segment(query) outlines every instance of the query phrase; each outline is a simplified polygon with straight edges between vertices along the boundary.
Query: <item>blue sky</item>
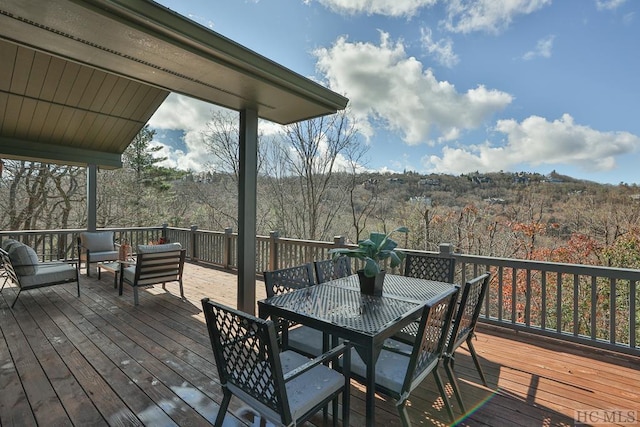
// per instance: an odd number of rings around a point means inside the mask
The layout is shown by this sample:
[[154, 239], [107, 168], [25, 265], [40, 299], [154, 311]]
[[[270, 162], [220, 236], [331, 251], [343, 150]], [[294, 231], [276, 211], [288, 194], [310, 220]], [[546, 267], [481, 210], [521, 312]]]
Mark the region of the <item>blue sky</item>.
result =
[[[350, 99], [350, 109], [369, 148], [367, 168], [384, 171], [461, 174], [476, 171], [528, 171], [546, 174], [551, 171], [603, 183], [640, 183], [640, 119], [639, 115], [640, 77], [640, 2], [630, 0], [196, 0], [160, 0], [163, 5], [300, 74], [313, 79]], [[156, 141], [166, 145], [164, 152], [172, 166], [200, 171], [208, 158], [200, 141], [203, 127], [215, 106], [172, 94], [149, 122], [158, 131]], [[276, 125], [265, 125], [263, 130], [275, 131]]]

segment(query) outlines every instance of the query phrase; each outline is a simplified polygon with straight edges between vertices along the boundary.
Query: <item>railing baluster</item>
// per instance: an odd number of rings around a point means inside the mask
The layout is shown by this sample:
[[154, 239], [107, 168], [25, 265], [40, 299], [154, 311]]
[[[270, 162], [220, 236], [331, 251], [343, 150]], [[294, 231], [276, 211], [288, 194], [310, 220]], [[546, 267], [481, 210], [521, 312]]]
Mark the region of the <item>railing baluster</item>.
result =
[[541, 317], [540, 322], [541, 322], [540, 326], [542, 330], [547, 330], [547, 288], [546, 284], [547, 282], [547, 273], [545, 270], [541, 270], [541, 306], [540, 315]]
[[563, 329], [562, 325], [563, 321], [562, 316], [562, 273], [558, 272], [556, 280], [557, 293], [556, 300], [556, 323], [557, 321], [556, 329], [556, 333], [561, 334]]
[[591, 320], [590, 324], [591, 330], [590, 337], [594, 340], [596, 339], [597, 323], [597, 277], [592, 275], [591, 286], [591, 301], [590, 312]]
[[610, 343], [616, 343], [616, 302], [617, 292], [616, 279], [612, 278], [610, 282], [610, 302], [609, 306], [610, 314]]
[[629, 342], [631, 348], [636, 348], [637, 342], [636, 337], [638, 333], [637, 329], [636, 314], [636, 283], [638, 283], [634, 280], [629, 281], [629, 300], [630, 320], [629, 335], [630, 333]]
[[526, 279], [525, 302], [525, 323], [527, 327], [531, 326], [531, 270], [526, 270]]
[[573, 315], [573, 335], [578, 337], [579, 331], [579, 318], [578, 314], [579, 308], [579, 281], [580, 279], [578, 274], [574, 274], [573, 287], [573, 308], [574, 306]]
[[515, 324], [517, 320], [517, 269], [513, 267], [512, 271], [511, 286], [512, 286], [511, 309], [511, 323]]

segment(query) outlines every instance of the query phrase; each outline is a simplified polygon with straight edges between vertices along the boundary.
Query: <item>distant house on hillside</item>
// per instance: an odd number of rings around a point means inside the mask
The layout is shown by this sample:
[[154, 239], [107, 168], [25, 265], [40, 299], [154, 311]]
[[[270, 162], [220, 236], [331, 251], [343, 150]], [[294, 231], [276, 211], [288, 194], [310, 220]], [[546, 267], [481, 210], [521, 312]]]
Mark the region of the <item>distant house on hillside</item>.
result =
[[436, 187], [440, 185], [440, 180], [438, 179], [423, 178], [418, 181], [418, 185], [421, 186], [427, 186]]
[[518, 173], [518, 174], [514, 176], [514, 183], [519, 184], [528, 184], [530, 180], [529, 181], [529, 177], [522, 173]]
[[432, 201], [431, 197], [425, 196], [414, 196], [409, 199], [409, 203], [416, 204], [422, 204], [426, 206], [431, 207], [432, 205]]
[[485, 202], [491, 204], [504, 204], [506, 203], [505, 199], [499, 198], [488, 198], [484, 199]]
[[399, 185], [404, 184], [404, 179], [402, 178], [392, 177], [394, 178], [388, 178], [387, 181], [389, 184], [394, 185]]
[[374, 178], [370, 178], [368, 179], [362, 183], [362, 185], [366, 190], [373, 191], [377, 189], [378, 188], [379, 180]]
[[471, 177], [472, 182], [476, 184], [480, 184], [491, 183], [492, 181], [490, 177], [481, 175], [476, 175]]
[[550, 176], [546, 176], [543, 180], [542, 182], [553, 183], [562, 183], [565, 182], [561, 179], [556, 177]]

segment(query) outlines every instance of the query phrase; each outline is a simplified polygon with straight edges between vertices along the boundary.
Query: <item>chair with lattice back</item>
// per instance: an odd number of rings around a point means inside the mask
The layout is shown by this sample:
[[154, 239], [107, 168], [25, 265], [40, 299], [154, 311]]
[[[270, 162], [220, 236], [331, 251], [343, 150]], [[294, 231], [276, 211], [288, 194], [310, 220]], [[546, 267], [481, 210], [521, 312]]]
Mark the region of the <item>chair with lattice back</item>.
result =
[[454, 393], [463, 413], [465, 409], [454, 372], [454, 360], [455, 352], [465, 341], [479, 375], [484, 385], [488, 386], [487, 382], [478, 359], [472, 340], [479, 315], [482, 307], [481, 306], [489, 284], [490, 278], [490, 273], [488, 272], [466, 282], [459, 302], [457, 311], [454, 318], [451, 331], [449, 335], [443, 364], [453, 388]]
[[[292, 351], [279, 352], [275, 324], [270, 320], [264, 320], [204, 298], [202, 304], [224, 398], [215, 421], [216, 426], [222, 426], [232, 395], [236, 396], [254, 409], [263, 417], [274, 424], [287, 426], [302, 424], [333, 401], [333, 424], [337, 426], [338, 414], [338, 397], [342, 394], [342, 413], [343, 425], [349, 426], [350, 388], [350, 343], [343, 343], [313, 360]], [[344, 359], [342, 373], [324, 365], [337, 362], [342, 355]]]
[[[405, 276], [449, 283], [453, 283], [455, 275], [455, 258], [431, 254], [407, 254], [405, 260]], [[394, 338], [403, 341], [408, 344], [412, 344], [418, 329], [418, 322], [413, 322], [394, 335]]]
[[317, 283], [324, 283], [333, 280], [351, 275], [351, 267], [349, 258], [345, 256], [340, 256], [334, 259], [328, 259], [314, 262], [314, 266], [316, 273]]
[[[393, 339], [387, 339], [378, 357], [375, 368], [376, 392], [386, 395], [396, 400], [395, 404], [400, 416], [403, 426], [412, 426], [406, 409], [406, 405], [411, 393], [428, 375], [433, 374], [434, 378], [449, 417], [453, 422], [454, 416], [444, 385], [438, 372], [438, 367], [444, 351], [460, 287], [456, 286], [427, 302], [423, 308], [415, 341], [412, 345]], [[363, 381], [366, 377], [366, 366], [356, 351], [352, 353], [351, 371], [354, 378]]]
[[[304, 325], [298, 325], [289, 321], [277, 320], [279, 335], [282, 347], [286, 349], [289, 348], [302, 353], [310, 357], [314, 357], [320, 354], [328, 347], [329, 337], [324, 335], [321, 331]], [[271, 297], [295, 290], [315, 285], [313, 266], [310, 262], [298, 266], [263, 272], [267, 297]]]
[[455, 274], [455, 258], [429, 254], [407, 254], [405, 260], [405, 276], [450, 283], [453, 283]]

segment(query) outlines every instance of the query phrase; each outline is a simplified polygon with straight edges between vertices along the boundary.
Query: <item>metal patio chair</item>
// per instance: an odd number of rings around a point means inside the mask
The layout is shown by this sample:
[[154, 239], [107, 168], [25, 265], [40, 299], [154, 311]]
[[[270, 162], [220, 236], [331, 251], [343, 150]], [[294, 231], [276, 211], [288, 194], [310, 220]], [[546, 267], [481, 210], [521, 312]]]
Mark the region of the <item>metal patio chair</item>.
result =
[[[407, 427], [411, 425], [406, 406], [408, 400], [412, 392], [428, 375], [433, 374], [435, 381], [448, 414], [453, 422], [454, 416], [443, 383], [437, 369], [444, 352], [460, 287], [456, 286], [425, 304], [421, 316], [415, 342], [411, 345], [392, 339], [387, 339], [384, 344], [376, 363], [376, 392], [386, 395], [394, 399], [403, 426]], [[366, 366], [356, 351], [352, 353], [351, 373], [353, 377], [363, 381], [366, 374]]]
[[481, 309], [481, 305], [487, 290], [490, 279], [490, 273], [487, 272], [465, 283], [452, 326], [444, 356], [444, 360], [443, 365], [448, 376], [458, 402], [463, 413], [466, 412], [462, 398], [459, 389], [454, 371], [455, 352], [465, 341], [474, 363], [477, 371], [484, 385], [488, 386], [486, 379], [478, 359], [472, 340], [477, 322]]
[[451, 283], [454, 281], [455, 269], [455, 258], [439, 256], [427, 254], [407, 254], [405, 260], [405, 276]]
[[[280, 352], [274, 321], [261, 319], [204, 298], [202, 305], [224, 396], [215, 422], [216, 426], [222, 426], [232, 395], [238, 397], [275, 425], [293, 426], [301, 424], [333, 402], [333, 425], [337, 427], [338, 415], [338, 397], [342, 394], [342, 426], [349, 426], [350, 390], [350, 343], [343, 343], [312, 360], [291, 350]], [[335, 364], [340, 356], [344, 358], [342, 373], [324, 365], [333, 360]]]
[[336, 279], [351, 275], [351, 268], [350, 259], [345, 256], [341, 256], [335, 259], [329, 259], [314, 262], [314, 266], [318, 283], [324, 283]]
[[[315, 357], [322, 353], [324, 349], [328, 348], [329, 336], [325, 337], [321, 331], [307, 326], [296, 324], [292, 322], [274, 319], [277, 324], [282, 347], [285, 349], [292, 349], [311, 357]], [[310, 262], [302, 265], [298, 266], [263, 272], [267, 297], [271, 297], [295, 290], [315, 285], [313, 266]]]

